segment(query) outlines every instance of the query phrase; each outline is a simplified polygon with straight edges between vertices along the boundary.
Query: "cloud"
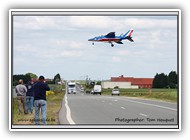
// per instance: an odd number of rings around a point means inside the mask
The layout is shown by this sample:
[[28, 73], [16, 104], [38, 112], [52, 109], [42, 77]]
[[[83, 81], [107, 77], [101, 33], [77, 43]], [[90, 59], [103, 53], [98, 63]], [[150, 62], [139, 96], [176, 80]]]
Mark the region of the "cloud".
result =
[[46, 51], [51, 50], [49, 49], [44, 48], [42, 47], [38, 47], [40, 46], [27, 42], [29, 43], [23, 44], [25, 43], [21, 44], [18, 44], [14, 45], [14, 53], [17, 54], [21, 54], [19, 55], [26, 54], [33, 54], [33, 55], [37, 54], [41, 54], [45, 52]]
[[[44, 47], [40, 47], [39, 45], [32, 44], [26, 43], [28, 44], [16, 45], [14, 47], [14, 55], [15, 53], [16, 57], [21, 58], [24, 56], [32, 56], [33, 59], [44, 58], [48, 59], [61, 58], [74, 58], [79, 57], [84, 53], [80, 50], [76, 50], [76, 46], [72, 46], [74, 47], [74, 50], [71, 46], [72, 49], [65, 48], [59, 47], [47, 47], [49, 48]], [[75, 44], [74, 42], [73, 44]], [[18, 60], [20, 60], [19, 58]]]
[[88, 28], [103, 29], [107, 29], [120, 30], [128, 28], [128, 29], [132, 28], [137, 29], [145, 29], [170, 28], [176, 28], [177, 26], [177, 21], [174, 17], [174, 19], [155, 19], [148, 17], [141, 18], [137, 17], [128, 17], [124, 16], [119, 18], [115, 18], [106, 16], [71, 16], [69, 22], [70, 20], [71, 25], [80, 28]]
[[51, 39], [49, 42], [54, 46], [59, 46], [60, 49], [64, 49], [62, 48], [67, 49], [82, 49], [84, 47], [84, 43], [80, 41], [75, 41], [67, 39], [68, 40], [58, 39]]
[[121, 32], [122, 33], [126, 32], [130, 29], [133, 28], [136, 33], [136, 30], [146, 30], [148, 31], [154, 29], [154, 30], [167, 29], [176, 29], [177, 25], [177, 19], [175, 18], [166, 19], [146, 17], [146, 16], [142, 18], [137, 17], [123, 16], [118, 17], [110, 16], [70, 16], [66, 17], [62, 16], [22, 16], [21, 17], [17, 16], [15, 17], [14, 18], [14, 28], [16, 31], [20, 31], [25, 29], [30, 30], [51, 30], [70, 31], [85, 30], [89, 29], [93, 31], [93, 29], [97, 31], [100, 29], [99, 33], [102, 34], [103, 32], [114, 31], [116, 32], [116, 34]]
[[122, 55], [129, 55], [131, 53], [127, 50], [123, 50], [125, 51], [121, 50], [117, 52], [117, 54]]
[[142, 50], [139, 48], [136, 49], [132, 51], [131, 49], [131, 51], [127, 50], [122, 51], [118, 51], [115, 53], [119, 55], [118, 56], [125, 58], [128, 57], [132, 58], [137, 57], [141, 57], [146, 56], [146, 52], [148, 52], [146, 50]]
[[110, 23], [114, 20], [109, 19], [111, 18], [100, 16], [74, 16], [70, 17], [70, 20], [69, 20], [72, 26], [73, 25], [74, 27], [78, 27], [82, 28], [80, 27], [91, 28], [95, 28], [102, 29], [106, 28], [110, 26]]
[[121, 59], [119, 57], [113, 56], [112, 58], [112, 62], [121, 62]]
[[61, 58], [62, 56], [65, 57], [79, 57], [83, 54], [82, 51], [64, 51], [60, 53]]
[[45, 16], [24, 16], [18, 17], [20, 16], [15, 16], [14, 19], [14, 29], [19, 30], [19, 29], [24, 30], [22, 29], [32, 30], [36, 30], [45, 29], [52, 28], [56, 28], [59, 26], [55, 23], [57, 22], [51, 17]]
[[71, 46], [69, 47], [75, 49], [79, 49], [83, 48], [84, 44], [84, 43], [81, 42], [71, 41], [69, 46]]
[[52, 27], [56, 27], [57, 26], [56, 22], [57, 21], [53, 19], [53, 18], [45, 16], [42, 17], [40, 16], [36, 17], [35, 16], [35, 20], [38, 25], [42, 28]]
[[[148, 17], [144, 16], [140, 17], [130, 16], [66, 16], [43, 16], [45, 17], [37, 16], [18, 16], [14, 17], [14, 42], [13, 52], [14, 66], [14, 70], [19, 73], [25, 69], [32, 71], [39, 71], [35, 68], [38, 67], [42, 71], [48, 71], [49, 75], [52, 75], [61, 69], [63, 72], [68, 73], [64, 76], [73, 77], [70, 73], [70, 67], [75, 67], [76, 65], [81, 68], [77, 69], [78, 70], [73, 69], [73, 73], [86, 73], [84, 74], [92, 73], [91, 76], [97, 77], [99, 76], [96, 70], [98, 69], [104, 77], [108, 77], [120, 73], [118, 74], [129, 72], [132, 76], [141, 75], [149, 75], [152, 77], [151, 73], [159, 72], [161, 68], [168, 69], [174, 65], [176, 69], [177, 39], [177, 19], [173, 18], [158, 17]], [[126, 40], [122, 40], [124, 44], [117, 44], [112, 48], [108, 43], [95, 43], [95, 45], [91, 45], [91, 42], [87, 42], [88, 38], [98, 35], [107, 33], [110, 31], [115, 31], [117, 36], [118, 35], [125, 32], [131, 28], [135, 29], [133, 35], [134, 42], [130, 42]], [[138, 70], [145, 65], [151, 71], [141, 71]], [[156, 64], [160, 68], [154, 69], [154, 68]], [[107, 69], [111, 70], [108, 75]], [[17, 66], [22, 66], [22, 69], [21, 69]], [[166, 63], [164, 66], [162, 62]]]
[[165, 28], [176, 28], [177, 24], [177, 20], [173, 19], [153, 19], [149, 18], [145, 17], [147, 18], [125, 18], [125, 20], [123, 22], [129, 26], [136, 28], [146, 29]]

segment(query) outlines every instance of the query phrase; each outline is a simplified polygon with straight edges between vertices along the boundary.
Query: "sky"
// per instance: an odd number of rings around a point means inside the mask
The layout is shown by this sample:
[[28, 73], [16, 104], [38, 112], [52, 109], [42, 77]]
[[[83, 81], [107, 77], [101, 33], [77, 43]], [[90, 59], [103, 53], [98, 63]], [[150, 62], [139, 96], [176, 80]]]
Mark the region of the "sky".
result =
[[[13, 21], [13, 74], [23, 74], [31, 72], [39, 76], [43, 75], [47, 78], [53, 78], [58, 72], [61, 76], [61, 78], [69, 80], [81, 80], [86, 79], [87, 76], [92, 79], [97, 80], [108, 80], [112, 77], [123, 75], [127, 77], [146, 78], [153, 78], [158, 73], [162, 73], [169, 74], [170, 71], [177, 71], [177, 17], [175, 16], [14, 16]], [[125, 44], [117, 44], [115, 43], [113, 48], [109, 43], [96, 42], [94, 45], [87, 40], [96, 36], [105, 35], [110, 32], [115, 32], [116, 35], [124, 34], [131, 29], [135, 29], [132, 35], [134, 42], [126, 40], [121, 41]]]

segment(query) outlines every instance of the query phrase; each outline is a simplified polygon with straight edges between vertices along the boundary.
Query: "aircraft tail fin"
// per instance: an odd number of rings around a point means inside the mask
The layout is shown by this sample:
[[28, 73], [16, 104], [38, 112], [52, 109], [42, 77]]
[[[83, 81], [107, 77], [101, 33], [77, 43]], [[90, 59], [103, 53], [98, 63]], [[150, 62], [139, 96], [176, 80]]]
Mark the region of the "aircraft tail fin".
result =
[[124, 33], [123, 38], [127, 39], [132, 42], [134, 42], [134, 41], [131, 36], [132, 36], [133, 30], [132, 28], [131, 30], [129, 30], [125, 35]]

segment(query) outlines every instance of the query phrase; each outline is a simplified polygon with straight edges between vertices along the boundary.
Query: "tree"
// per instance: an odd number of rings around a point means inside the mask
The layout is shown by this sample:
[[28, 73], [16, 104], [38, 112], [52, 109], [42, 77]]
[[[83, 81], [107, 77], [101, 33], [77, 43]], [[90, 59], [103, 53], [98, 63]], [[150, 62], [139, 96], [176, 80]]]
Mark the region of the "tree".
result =
[[153, 81], [153, 85], [152, 86], [153, 88], [157, 88], [158, 86], [158, 79], [159, 81], [158, 77], [159, 77], [158, 73], [157, 73], [154, 78]]
[[168, 86], [168, 79], [167, 75], [163, 74], [165, 73], [158, 74], [158, 72], [154, 78], [153, 83], [153, 88], [167, 88]]
[[163, 73], [159, 74], [157, 73], [154, 78], [153, 81], [153, 88], [177, 88], [178, 80], [178, 76], [176, 72], [175, 71], [171, 71], [167, 77], [167, 75]]
[[96, 85], [101, 85], [101, 81], [97, 81]]
[[170, 88], [176, 88], [178, 83], [178, 77], [176, 72], [175, 71], [171, 71], [168, 76], [168, 83]]
[[54, 84], [55, 84], [60, 81], [61, 81], [61, 78], [59, 73], [55, 75], [53, 80]]
[[166, 74], [162, 73], [161, 72], [159, 79], [160, 77], [159, 82], [160, 87], [158, 88], [167, 88], [168, 86], [168, 78]]
[[26, 84], [31, 80], [31, 79], [30, 75], [25, 75], [27, 74], [23, 75], [25, 74], [21, 74], [17, 75], [13, 75], [13, 86], [16, 86], [17, 85], [19, 80], [22, 79], [25, 85]]
[[32, 78], [37, 79], [38, 77], [36, 74], [32, 73], [28, 72], [30, 73], [26, 73], [25, 75], [28, 75]]

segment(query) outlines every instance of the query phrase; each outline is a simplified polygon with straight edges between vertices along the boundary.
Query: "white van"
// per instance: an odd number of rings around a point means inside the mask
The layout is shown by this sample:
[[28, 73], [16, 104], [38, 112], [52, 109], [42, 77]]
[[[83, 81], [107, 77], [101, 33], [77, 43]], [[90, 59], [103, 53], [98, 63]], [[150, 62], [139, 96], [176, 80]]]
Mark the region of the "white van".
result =
[[72, 93], [76, 94], [76, 83], [74, 82], [69, 82], [68, 85], [68, 94]]
[[102, 89], [101, 85], [94, 85], [93, 94], [100, 94], [101, 96]]

